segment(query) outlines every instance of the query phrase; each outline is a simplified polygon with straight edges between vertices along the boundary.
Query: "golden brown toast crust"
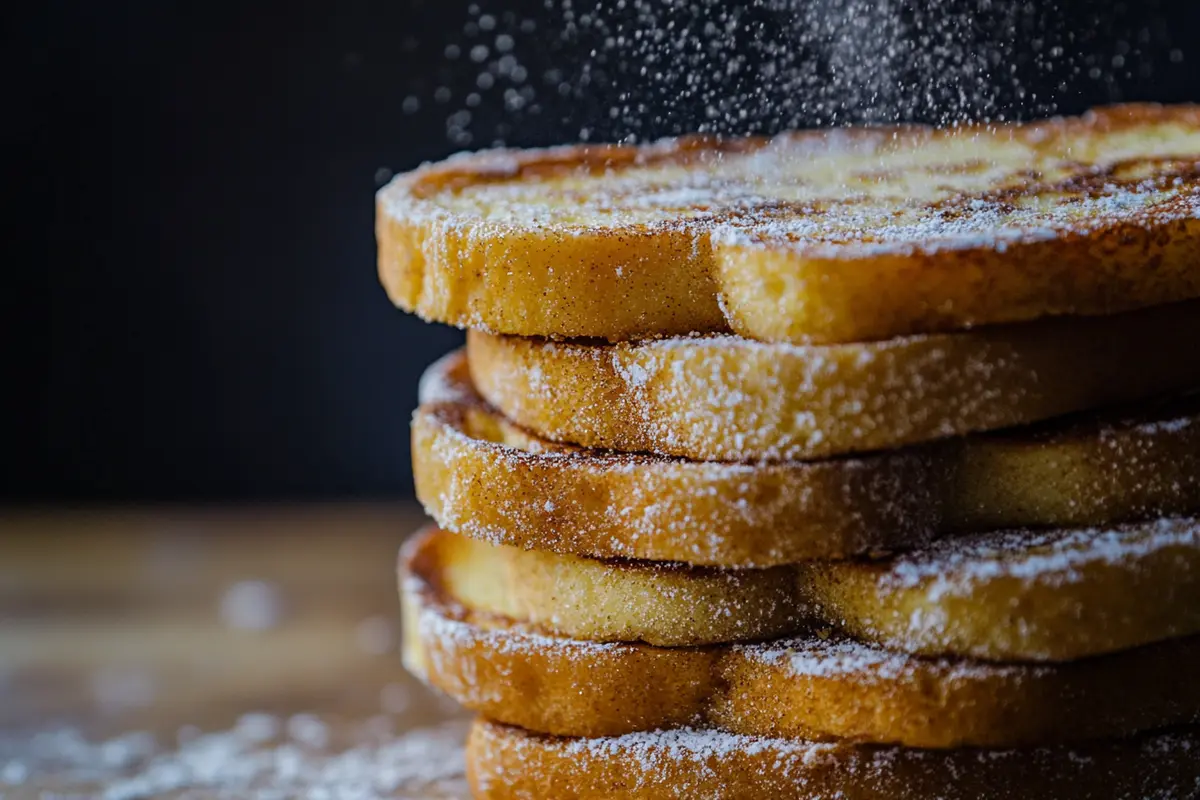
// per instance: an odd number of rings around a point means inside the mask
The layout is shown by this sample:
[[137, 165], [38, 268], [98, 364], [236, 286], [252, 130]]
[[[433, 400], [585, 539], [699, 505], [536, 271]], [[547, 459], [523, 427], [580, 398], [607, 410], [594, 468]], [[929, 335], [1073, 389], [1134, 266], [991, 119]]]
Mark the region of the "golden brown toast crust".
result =
[[412, 422], [412, 456], [417, 495], [430, 515], [445, 529], [494, 543], [600, 558], [627, 558], [732, 567], [763, 567], [815, 559], [830, 559], [922, 545], [935, 533], [1020, 527], [1082, 527], [1124, 520], [1154, 518], [1200, 510], [1200, 394], [1017, 431], [960, 438], [930, 447], [833, 460], [762, 465], [725, 464], [599, 452], [553, 443], [514, 425], [485, 404], [474, 391], [462, 353], [452, 353], [429, 368], [422, 382], [421, 405]]
[[474, 724], [467, 747], [467, 769], [475, 799], [480, 800], [689, 800], [700, 797], [715, 800], [931, 800], [1192, 800], [1200, 795], [1200, 735], [1190, 728], [1150, 736], [1067, 747], [1014, 751], [955, 750], [939, 752], [740, 736], [709, 730], [684, 729], [601, 739], [555, 738], [481, 720]]
[[1071, 660], [1124, 649], [1170, 638], [1200, 633], [1200, 518], [1178, 518], [1096, 529], [997, 532], [943, 540], [886, 561], [809, 562], [795, 567], [798, 588], [818, 617], [832, 622], [849, 634], [893, 648], [930, 655], [952, 654], [1002, 660]]
[[1104, 528], [976, 534], [948, 540], [883, 561], [812, 562], [764, 569], [732, 570], [638, 561], [605, 561], [490, 544], [449, 533], [434, 534], [426, 546], [439, 567], [443, 591], [468, 608], [529, 623], [562, 636], [596, 642], [638, 642], [673, 647], [771, 639], [825, 624], [899, 652], [972, 657], [995, 661], [1068, 661], [1200, 633], [1200, 519], [1182, 518]]
[[605, 453], [552, 443], [516, 426], [484, 404], [472, 388], [463, 355], [454, 353], [431, 367], [422, 383], [421, 405], [412, 422], [412, 459], [418, 499], [441, 526], [489, 541], [565, 553], [732, 566], [761, 566], [907, 546], [928, 540], [937, 510], [937, 479], [930, 454], [916, 451], [881, 454], [870, 458], [773, 465], [718, 464], [648, 456]]
[[897, 447], [971, 432], [1017, 426], [1072, 412], [1147, 398], [1166, 391], [1200, 385], [1200, 350], [1184, 343], [1200, 341], [1200, 300], [1111, 316], [1050, 320], [943, 335], [919, 336], [874, 343], [817, 347], [760, 343], [734, 337], [698, 337], [612, 345], [560, 343], [470, 331], [467, 348], [471, 375], [479, 394], [511, 420], [551, 440], [627, 452], [647, 452], [702, 460], [735, 461], [805, 460]]
[[1200, 683], [1186, 678], [1200, 668], [1200, 638], [1195, 637], [1063, 665], [1008, 665], [906, 656], [833, 636], [814, 635], [756, 645], [695, 648], [658, 648], [641, 644], [603, 644], [556, 637], [529, 625], [466, 608], [445, 595], [430, 536], [420, 536], [405, 547], [402, 597], [406, 616], [405, 661], [413, 671], [463, 705], [492, 719], [549, 734], [603, 736], [700, 724], [712, 725], [735, 733], [815, 739], [845, 739], [932, 748], [1025, 746], [1119, 736], [1197, 720], [1200, 715]]
[[638, 561], [605, 561], [491, 544], [441, 531], [426, 545], [439, 566], [443, 592], [461, 604], [478, 612], [519, 620], [563, 637], [598, 642], [641, 642], [664, 647], [675, 647], [771, 639], [808, 627], [807, 602], [796, 589], [795, 571], [787, 565], [765, 569], [733, 570]]
[[942, 131], [916, 127], [809, 131], [767, 139], [723, 140], [690, 137], [641, 147], [596, 145], [464, 155], [399, 176], [378, 194], [376, 227], [381, 280], [395, 303], [426, 318], [506, 334], [621, 340], [728, 330], [765, 341], [848, 342], [1069, 314], [1104, 314], [1200, 296], [1200, 214], [1197, 209], [1200, 109], [1137, 105], [1101, 109], [1079, 118]]

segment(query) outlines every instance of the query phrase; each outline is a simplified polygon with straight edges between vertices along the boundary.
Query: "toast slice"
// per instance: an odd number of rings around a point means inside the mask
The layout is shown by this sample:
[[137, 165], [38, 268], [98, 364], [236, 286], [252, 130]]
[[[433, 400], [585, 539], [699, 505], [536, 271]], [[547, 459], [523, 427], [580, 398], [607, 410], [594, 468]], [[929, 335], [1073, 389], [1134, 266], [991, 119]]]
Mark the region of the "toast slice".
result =
[[1051, 665], [996, 664], [958, 659], [931, 659], [897, 653], [834, 635], [810, 634], [758, 644], [672, 648], [630, 643], [597, 643], [557, 636], [539, 626], [474, 609], [457, 601], [436, 547], [437, 533], [414, 538], [403, 552], [402, 601], [405, 611], [405, 663], [417, 675], [468, 708], [494, 720], [549, 734], [603, 736], [703, 724], [751, 735], [888, 743], [927, 748], [1032, 746], [1124, 735], [1200, 720], [1200, 682], [1186, 679], [1200, 668], [1200, 637], [1191, 637], [1081, 661]]
[[566, 637], [599, 642], [642, 642], [665, 647], [687, 646], [777, 638], [808, 626], [805, 604], [797, 591], [795, 571], [787, 566], [748, 570], [732, 570], [657, 562], [605, 561], [497, 545], [439, 531], [426, 546], [439, 565], [443, 589], [459, 603], [482, 612], [517, 619]]
[[845, 129], [791, 133], [770, 140], [686, 138], [644, 146], [579, 146], [527, 151], [504, 150], [462, 155], [400, 176], [377, 194], [377, 228], [379, 278], [395, 303], [428, 319], [505, 334], [621, 340], [729, 330], [762, 341], [805, 343], [856, 342], [1066, 314], [1105, 314], [1200, 296], [1200, 108], [1131, 105], [1101, 109], [1077, 118], [988, 127]]
[[[724, 464], [590, 450], [545, 440], [508, 421], [475, 394], [463, 354], [457, 351], [431, 366], [421, 383], [420, 404], [412, 423], [412, 461], [417, 495], [428, 513], [444, 528], [484, 540], [523, 547], [604, 558], [619, 557], [728, 566], [767, 566], [811, 558], [840, 556], [925, 543], [936, 524], [939, 489], [932, 456], [922, 451], [893, 452], [867, 458], [773, 465]], [[1200, 485], [1192, 491], [1200, 503]]]
[[469, 373], [482, 396], [511, 420], [551, 440], [625, 452], [648, 452], [700, 460], [757, 461], [807, 460], [897, 447], [972, 432], [1021, 425], [1068, 413], [1147, 398], [1166, 391], [1200, 385], [1200, 350], [1189, 344], [1200, 340], [1200, 300], [1104, 317], [1056, 319], [949, 334], [910, 337], [866, 344], [811, 346], [761, 343], [735, 337], [694, 337], [612, 345], [564, 343], [472, 332], [468, 336]]
[[417, 496], [442, 528], [493, 543], [599, 558], [623, 558], [730, 567], [765, 567], [815, 559], [835, 559], [926, 544], [934, 534], [1025, 527], [1082, 527], [1200, 511], [1200, 393], [1012, 431], [957, 438], [936, 445], [848, 458], [776, 464], [725, 464], [587, 450], [542, 439], [503, 418], [475, 393], [462, 352], [453, 353], [431, 366], [421, 382], [420, 405], [412, 424], [412, 456]]
[[720, 800], [930, 800], [1143, 800], [1191, 800], [1200, 781], [1200, 734], [1193, 727], [1135, 738], [1053, 748], [1002, 751], [954, 750], [941, 752], [737, 735], [717, 730], [687, 728], [591, 739], [544, 736], [481, 719], [474, 724], [467, 745], [467, 771], [474, 797], [480, 800], [686, 800], [701, 798]]
[[1106, 528], [986, 533], [940, 540], [927, 547], [882, 561], [809, 562], [795, 566], [796, 585], [812, 613], [849, 634], [907, 652], [931, 655], [952, 654], [997, 660], [1068, 660], [1117, 651], [1174, 637], [1200, 633], [1200, 518], [1178, 518]]
[[754, 570], [731, 570], [637, 561], [605, 561], [495, 545], [440, 531], [424, 546], [439, 565], [445, 592], [476, 611], [522, 620], [563, 636], [597, 642], [633, 641], [671, 647], [769, 639], [815, 627], [831, 626], [893, 650], [928, 655], [967, 656], [996, 661], [1067, 661], [1200, 633], [1200, 519], [1181, 518], [1096, 530], [1009, 531], [942, 540], [924, 549], [877, 561], [812, 562]]

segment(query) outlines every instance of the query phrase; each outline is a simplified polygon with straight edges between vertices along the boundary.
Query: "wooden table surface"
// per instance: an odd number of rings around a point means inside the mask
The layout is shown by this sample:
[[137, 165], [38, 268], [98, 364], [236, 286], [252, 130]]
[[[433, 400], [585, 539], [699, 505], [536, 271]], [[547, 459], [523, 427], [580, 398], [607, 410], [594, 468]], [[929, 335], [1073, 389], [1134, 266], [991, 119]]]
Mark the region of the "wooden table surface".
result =
[[[46, 798], [127, 797], [341, 796], [293, 789], [279, 794], [238, 792], [213, 779], [205, 792], [195, 792], [182, 779], [176, 788], [129, 789], [129, 778], [145, 772], [151, 758], [191, 757], [200, 745], [187, 746], [201, 732], [259, 729], [265, 751], [301, 742], [304, 758], [320, 766], [362, 739], [422, 746], [446, 734], [441, 724], [460, 737], [463, 715], [407, 677], [397, 656], [398, 622], [394, 561], [401, 542], [424, 522], [416, 506], [311, 506], [204, 510], [171, 508], [129, 511], [11, 512], [0, 514], [0, 799]], [[460, 753], [427, 747], [421, 776], [393, 775], [394, 797], [462, 797]], [[139, 750], [146, 737], [129, 737], [131, 731], [147, 731], [155, 737], [155, 757]]]

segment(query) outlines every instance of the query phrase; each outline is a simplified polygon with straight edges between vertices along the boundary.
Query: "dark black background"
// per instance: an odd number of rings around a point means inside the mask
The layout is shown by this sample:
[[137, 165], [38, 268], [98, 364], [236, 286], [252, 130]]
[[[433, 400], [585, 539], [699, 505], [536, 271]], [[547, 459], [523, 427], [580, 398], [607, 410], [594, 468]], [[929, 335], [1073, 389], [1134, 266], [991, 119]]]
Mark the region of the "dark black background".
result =
[[[409, 491], [407, 425], [422, 367], [462, 339], [460, 333], [408, 317], [392, 309], [374, 277], [373, 194], [384, 168], [400, 171], [458, 149], [446, 139], [445, 117], [458, 105], [433, 102], [433, 87], [449, 83], [460, 98], [477, 71], [472, 64], [445, 62], [444, 47], [461, 39], [469, 4], [452, 1], [183, 3], [59, 0], [4, 11], [6, 259], [3, 402], [4, 499], [48, 503], [404, 495]], [[1154, 69], [1102, 80], [1053, 75], [1034, 86], [1068, 113], [1115, 99], [1199, 100], [1200, 2], [1115, 4], [1060, 2], [1069, 26], [1105, 59], [1142, 26], [1156, 30], [1144, 56]], [[511, 144], [574, 140], [585, 125], [603, 139], [623, 133], [605, 114], [613, 87], [600, 83], [584, 97], [559, 97], [537, 118], [506, 115], [493, 98], [475, 111], [479, 145], [502, 125]], [[560, 44], [553, 28], [562, 21], [539, 3], [483, 3], [484, 9], [538, 18], [548, 38], [522, 57], [535, 66], [561, 60], [569, 73], [587, 57], [587, 41]], [[704, 109], [675, 101], [666, 119], [641, 125], [643, 135], [696, 127]], [[419, 113], [404, 114], [401, 101], [411, 93], [423, 101]], [[1171, 64], [1170, 46], [1182, 50], [1183, 63]]]

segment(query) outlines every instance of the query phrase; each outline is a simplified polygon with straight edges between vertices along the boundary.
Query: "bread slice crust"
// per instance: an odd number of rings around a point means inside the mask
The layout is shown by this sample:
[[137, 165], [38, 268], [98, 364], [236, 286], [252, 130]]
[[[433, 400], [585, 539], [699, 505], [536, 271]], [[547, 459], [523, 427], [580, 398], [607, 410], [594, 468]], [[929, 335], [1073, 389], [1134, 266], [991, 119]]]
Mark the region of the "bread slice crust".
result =
[[1127, 735], [1200, 719], [1200, 683], [1189, 679], [1200, 666], [1200, 636], [1061, 665], [1018, 665], [907, 656], [833, 635], [812, 634], [760, 644], [665, 649], [644, 644], [588, 642], [556, 636], [537, 626], [469, 608], [448, 594], [431, 533], [412, 540], [402, 556], [402, 600], [405, 616], [404, 659], [410, 670], [466, 707], [491, 719], [551, 735], [607, 736], [691, 725], [710, 725], [736, 733], [821, 740], [849, 740], [929, 748], [1030, 746]]
[[1126, 105], [1096, 110], [1077, 118], [939, 130], [917, 127], [845, 129], [791, 133], [771, 139], [682, 138], [641, 146], [589, 145], [465, 154], [399, 176], [378, 193], [376, 224], [379, 277], [395, 304], [433, 320], [505, 334], [625, 340], [703, 332], [734, 332], [758, 340], [804, 343], [854, 342], [1068, 314], [1105, 314], [1200, 296], [1200, 220], [1195, 197], [1200, 183], [1200, 110], [1193, 106]]
[[481, 395], [508, 418], [550, 440], [624, 452], [646, 452], [701, 460], [771, 462], [815, 459], [892, 448], [974, 432], [1018, 426], [1069, 413], [1148, 398], [1167, 391], [1200, 386], [1200, 351], [1187, 343], [1200, 341], [1200, 300], [1104, 317], [1057, 319], [950, 334], [908, 337], [873, 343], [824, 346], [765, 344], [735, 337], [694, 337], [612, 345], [558, 342], [469, 332], [467, 346], [471, 377]]
[[796, 587], [810, 613], [837, 626], [847, 634], [892, 648], [928, 655], [951, 654], [996, 660], [1066, 661], [1122, 650], [1175, 637], [1200, 633], [1200, 519], [1192, 517], [1097, 528], [994, 532], [940, 540], [924, 548], [879, 561], [809, 562], [795, 566]]
[[1020, 527], [1081, 527], [1200, 511], [1200, 393], [1006, 432], [971, 436], [929, 446], [848, 458], [775, 464], [727, 464], [589, 450], [548, 441], [516, 425], [487, 405], [474, 390], [463, 354], [456, 351], [427, 369], [412, 427], [412, 458], [417, 495], [429, 514], [445, 529], [494, 543], [599, 558], [625, 558], [730, 567], [765, 567], [814, 559], [833, 559], [925, 545], [935, 534]]
[[713, 730], [681, 729], [593, 739], [545, 736], [481, 719], [472, 728], [467, 747], [467, 771], [474, 796], [479, 800], [533, 800], [550, 796], [558, 800], [688, 800], [701, 797], [717, 800], [829, 800], [1089, 800], [1140, 799], [1192, 800], [1200, 789], [1200, 736], [1192, 727], [1136, 738], [1062, 747], [1002, 751], [966, 749], [936, 752], [850, 743], [815, 743], [802, 740], [741, 736]]
[[992, 661], [1064, 662], [1200, 633], [1200, 518], [1178, 518], [1097, 529], [992, 532], [947, 540], [885, 560], [804, 563], [763, 569], [735, 570], [641, 561], [608, 561], [495, 545], [445, 532], [435, 534], [426, 546], [439, 565], [444, 589], [464, 605], [481, 612], [521, 620], [561, 636], [597, 642], [643, 642], [665, 648], [771, 639], [816, 627], [831, 627], [898, 652], [979, 658]]

